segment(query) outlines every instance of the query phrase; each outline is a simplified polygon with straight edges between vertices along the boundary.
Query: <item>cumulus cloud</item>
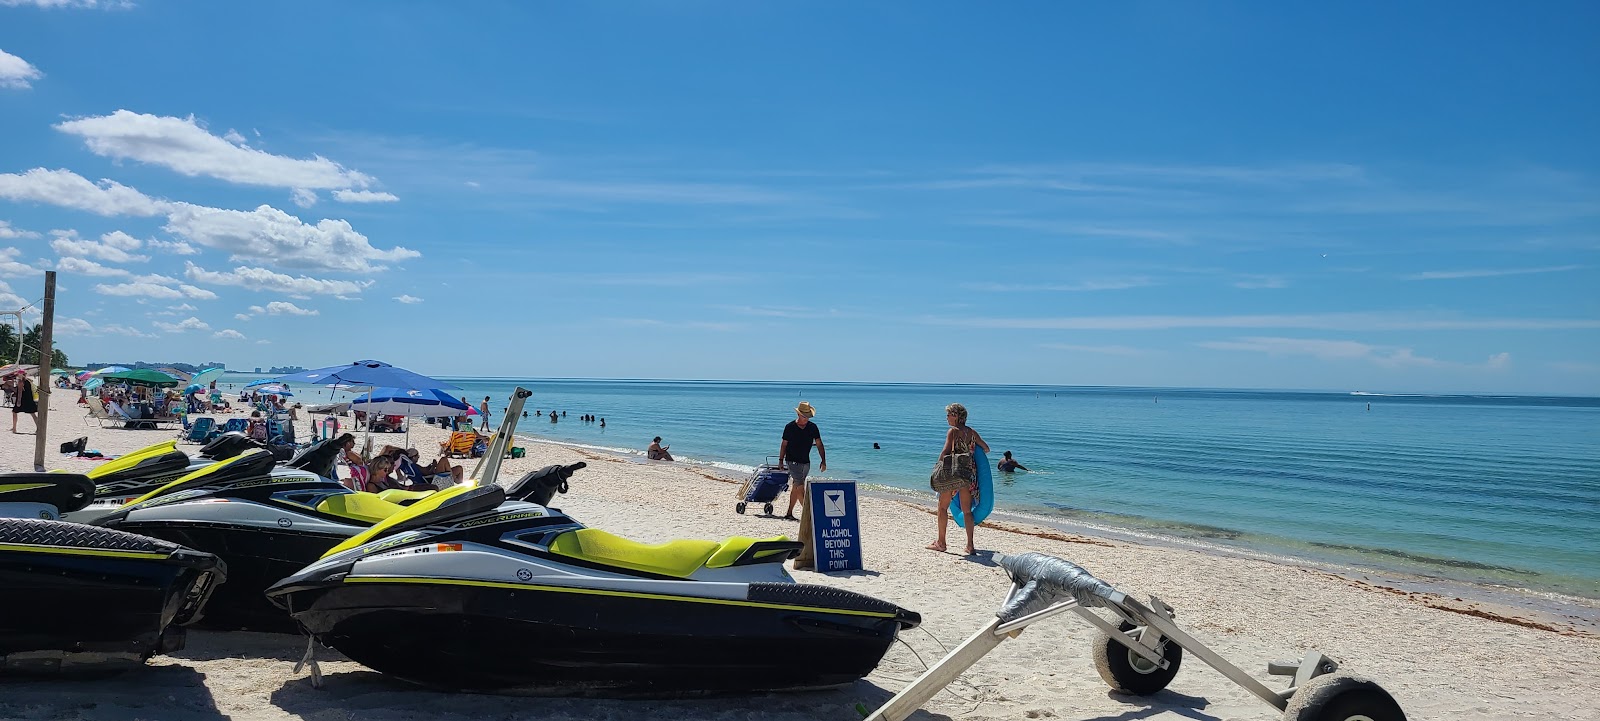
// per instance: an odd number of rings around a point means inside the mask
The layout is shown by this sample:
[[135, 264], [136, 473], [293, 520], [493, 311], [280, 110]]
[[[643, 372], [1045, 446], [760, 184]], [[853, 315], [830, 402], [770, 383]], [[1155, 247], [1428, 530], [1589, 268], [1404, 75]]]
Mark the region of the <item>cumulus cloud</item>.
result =
[[247, 314], [239, 313], [234, 315], [235, 319], [243, 321], [248, 321], [252, 319], [252, 316]]
[[105, 116], [80, 118], [59, 123], [54, 127], [59, 131], [83, 138], [88, 148], [97, 155], [160, 165], [187, 176], [206, 176], [244, 185], [308, 189], [364, 188], [374, 181], [371, 177], [319, 156], [303, 159], [271, 154], [210, 133], [191, 116], [184, 118], [135, 113], [124, 109]]
[[171, 207], [171, 203], [149, 197], [137, 190], [108, 179], [95, 183], [66, 169], [49, 170], [42, 168], [35, 168], [19, 174], [0, 174], [0, 197], [15, 201], [43, 203], [91, 212], [104, 216], [134, 216], [145, 217], [159, 215]]
[[0, 88], [27, 89], [31, 87], [31, 81], [38, 79], [43, 75], [38, 69], [23, 59], [0, 49]]
[[[319, 310], [302, 308], [290, 302], [280, 301], [274, 301], [268, 303], [265, 307], [256, 305], [249, 306], [248, 310], [252, 313], [258, 315], [284, 315], [307, 316], [319, 315]], [[243, 316], [246, 320], [250, 316]]]
[[115, 263], [145, 262], [151, 260], [149, 256], [130, 253], [141, 246], [141, 241], [117, 230], [103, 235], [100, 241], [92, 241], [79, 238], [75, 231], [67, 230], [51, 231], [55, 238], [49, 245], [62, 257], [95, 258]]
[[177, 306], [170, 307], [170, 310], [180, 312], [199, 310], [197, 308], [187, 303], [184, 303]]
[[131, 275], [131, 272], [121, 268], [108, 267], [92, 261], [75, 257], [63, 257], [58, 261], [57, 269], [64, 272], [68, 272], [91, 276], [104, 277], [119, 277]]
[[419, 257], [421, 253], [401, 247], [383, 250], [373, 247], [367, 237], [356, 231], [346, 221], [323, 219], [315, 225], [306, 224], [296, 217], [267, 205], [260, 206], [254, 211], [234, 211], [179, 203], [169, 216], [166, 228], [169, 233], [199, 245], [231, 252], [234, 259], [249, 258], [267, 259], [279, 265], [299, 269], [371, 273], [386, 268], [375, 263], [396, 262]]
[[423, 302], [423, 299], [405, 294], [394, 297], [394, 300], [406, 304], [414, 304]]
[[186, 277], [196, 282], [217, 285], [243, 287], [251, 290], [280, 292], [299, 296], [352, 294], [361, 292], [371, 281], [360, 282], [311, 278], [304, 276], [295, 277], [275, 272], [265, 268], [240, 266], [231, 271], [208, 271], [195, 265], [191, 262], [186, 262]]
[[137, 329], [114, 323], [96, 325], [80, 318], [57, 318], [54, 327], [54, 333], [58, 335], [71, 336], [94, 336], [117, 335], [131, 337], [152, 338], [158, 336]]
[[18, 260], [21, 250], [14, 247], [0, 248], [0, 276], [9, 277], [32, 277], [37, 275], [39, 269]]
[[193, 299], [209, 300], [218, 297], [214, 292], [191, 285], [181, 283], [178, 279], [160, 275], [147, 275], [133, 278], [130, 282], [112, 285], [100, 284], [95, 286], [95, 290], [101, 294], [125, 297], [138, 297], [170, 300]]
[[168, 333], [180, 333], [195, 330], [201, 331], [210, 330], [210, 326], [197, 318], [192, 316], [177, 323], [169, 323], [158, 321], [154, 322], [153, 325]]
[[357, 191], [349, 190], [334, 190], [333, 197], [340, 202], [349, 203], [382, 203], [395, 202], [400, 199], [396, 196], [387, 192], [361, 190]]
[[217, 338], [242, 340], [246, 338], [245, 334], [233, 329], [224, 329], [213, 333], [212, 337]]
[[179, 241], [167, 241], [152, 239], [145, 242], [151, 250], [173, 255], [185, 256], [198, 254], [200, 252], [192, 246], [185, 242]]
[[0, 239], [23, 239], [40, 237], [38, 233], [15, 228], [8, 221], [0, 220]]
[[302, 208], [309, 208], [314, 206], [318, 202], [319, 197], [315, 191], [302, 188], [297, 188], [291, 191], [290, 198], [293, 203]]

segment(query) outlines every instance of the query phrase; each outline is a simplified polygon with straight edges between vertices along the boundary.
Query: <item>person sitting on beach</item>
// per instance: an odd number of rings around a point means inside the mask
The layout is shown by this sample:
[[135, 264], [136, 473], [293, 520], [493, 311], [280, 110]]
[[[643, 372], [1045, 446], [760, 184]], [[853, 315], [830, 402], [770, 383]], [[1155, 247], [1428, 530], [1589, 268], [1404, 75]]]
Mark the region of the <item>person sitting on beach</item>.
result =
[[264, 441], [268, 440], [268, 430], [266, 421], [261, 416], [261, 411], [251, 411], [251, 417], [248, 423], [246, 435], [253, 440]]
[[385, 490], [395, 489], [408, 490], [408, 486], [389, 476], [394, 467], [394, 461], [390, 456], [378, 455], [367, 464], [367, 477], [362, 486], [364, 491], [371, 493], [379, 493]]
[[1013, 472], [1017, 470], [1027, 471], [1028, 469], [1015, 460], [1012, 456], [1012, 452], [1008, 450], [1003, 452], [1003, 457], [998, 463], [998, 470], [1005, 472]]
[[671, 446], [661, 446], [662, 437], [656, 436], [653, 440], [646, 453], [648, 459], [655, 460], [673, 461], [674, 459], [668, 451]]
[[420, 464], [420, 453], [415, 447], [405, 450], [398, 458], [397, 470], [415, 486], [433, 486], [442, 488], [461, 483], [464, 479], [464, 469], [459, 465], [452, 465], [444, 456], [427, 465]]

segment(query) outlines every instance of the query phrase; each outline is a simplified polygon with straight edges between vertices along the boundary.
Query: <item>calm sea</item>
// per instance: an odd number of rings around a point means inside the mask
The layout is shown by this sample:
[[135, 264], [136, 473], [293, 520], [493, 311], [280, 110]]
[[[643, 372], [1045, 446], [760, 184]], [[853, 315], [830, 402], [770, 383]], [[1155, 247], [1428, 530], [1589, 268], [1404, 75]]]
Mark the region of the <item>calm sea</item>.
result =
[[[1321, 392], [1035, 386], [449, 378], [475, 406], [487, 394], [498, 412], [517, 384], [534, 391], [520, 433], [579, 446], [638, 455], [657, 434], [680, 461], [716, 466], [741, 476], [778, 450], [780, 432], [799, 399], [813, 402], [830, 460], [829, 476], [911, 491], [927, 491], [927, 475], [944, 437], [944, 405], [961, 401], [970, 411], [970, 421], [995, 451], [1010, 450], [1029, 472], [997, 475], [997, 504], [1001, 509], [1098, 526], [1112, 526], [1303, 558], [1448, 579], [1600, 598], [1600, 398], [1402, 395]], [[531, 415], [533, 409], [568, 413], [557, 424]], [[578, 421], [582, 413], [606, 418], [607, 428]], [[319, 391], [305, 388], [297, 400], [316, 403]]]

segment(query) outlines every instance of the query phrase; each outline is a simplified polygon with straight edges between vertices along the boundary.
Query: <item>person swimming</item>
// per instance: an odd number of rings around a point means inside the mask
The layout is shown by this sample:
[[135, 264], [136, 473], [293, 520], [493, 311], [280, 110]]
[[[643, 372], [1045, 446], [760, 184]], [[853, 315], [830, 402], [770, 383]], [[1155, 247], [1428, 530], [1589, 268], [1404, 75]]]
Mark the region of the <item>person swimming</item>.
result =
[[1017, 470], [1021, 470], [1025, 471], [1029, 470], [1014, 459], [1011, 451], [1008, 450], [1003, 452], [1003, 457], [998, 463], [998, 469], [1003, 472], [1013, 472]]

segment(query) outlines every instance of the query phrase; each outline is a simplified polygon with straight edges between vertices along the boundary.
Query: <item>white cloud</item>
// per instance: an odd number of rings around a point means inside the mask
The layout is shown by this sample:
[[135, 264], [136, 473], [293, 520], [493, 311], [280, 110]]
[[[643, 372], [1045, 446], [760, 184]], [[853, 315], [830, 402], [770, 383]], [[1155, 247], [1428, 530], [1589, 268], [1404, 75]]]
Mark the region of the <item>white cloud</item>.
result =
[[235, 319], [243, 321], [248, 321], [252, 319], [252, 316], [247, 314], [239, 313], [234, 315]]
[[1056, 343], [1044, 343], [1039, 346], [1048, 349], [1068, 351], [1073, 352], [1128, 356], [1145, 355], [1147, 351], [1132, 347], [1116, 345], [1096, 346], [1079, 345]]
[[291, 191], [290, 198], [293, 203], [299, 207], [304, 208], [311, 208], [318, 202], [319, 198], [318, 194], [313, 190], [302, 188], [297, 188]]
[[61, 271], [101, 277], [118, 277], [131, 275], [130, 271], [120, 268], [108, 267], [92, 261], [75, 257], [63, 257], [58, 261], [57, 268]]
[[139, 191], [111, 180], [103, 179], [97, 184], [65, 169], [49, 170], [42, 168], [35, 168], [20, 174], [0, 174], [0, 197], [16, 201], [29, 201], [82, 210], [105, 216], [125, 215], [146, 217], [158, 215], [170, 209], [171, 203], [149, 197]]
[[240, 266], [228, 272], [209, 271], [186, 262], [186, 277], [197, 282], [215, 285], [234, 286], [260, 291], [271, 291], [287, 293], [293, 295], [331, 295], [360, 293], [371, 281], [360, 282], [318, 279], [303, 276], [294, 277], [269, 270], [265, 268]]
[[120, 231], [103, 234], [99, 242], [79, 239], [76, 232], [70, 230], [62, 231], [51, 231], [55, 238], [49, 245], [62, 257], [95, 258], [115, 263], [147, 262], [150, 256], [129, 253], [142, 245], [140, 240]]
[[420, 253], [401, 247], [385, 250], [374, 248], [366, 237], [353, 229], [347, 221], [323, 219], [314, 226], [271, 206], [263, 205], [252, 211], [238, 211], [179, 204], [170, 215], [165, 230], [195, 244], [231, 252], [234, 259], [249, 258], [269, 259], [276, 264], [293, 268], [369, 273], [385, 268], [372, 263], [394, 262], [420, 257]]
[[184, 303], [177, 306], [170, 307], [170, 310], [177, 312], [190, 312], [198, 310], [197, 308], [187, 303]]
[[1260, 275], [1251, 275], [1234, 282], [1234, 287], [1245, 289], [1280, 289], [1288, 287], [1288, 281], [1280, 277]]
[[199, 251], [187, 243], [180, 241], [167, 241], [153, 239], [146, 241], [148, 247], [152, 250], [172, 255], [185, 256], [198, 254]]
[[263, 312], [268, 315], [284, 315], [307, 316], [319, 315], [319, 310], [301, 308], [292, 303], [283, 301], [274, 301], [268, 303], [263, 310], [256, 306], [251, 306], [252, 311]]
[[27, 89], [31, 87], [30, 81], [38, 79], [44, 75], [38, 69], [23, 59], [0, 49], [0, 88]]
[[373, 181], [371, 177], [319, 156], [305, 160], [275, 155], [218, 137], [199, 125], [193, 116], [183, 118], [151, 115], [119, 110], [107, 116], [81, 118], [56, 124], [56, 130], [82, 137], [91, 151], [102, 156], [161, 165], [187, 176], [207, 176], [239, 184], [302, 189], [364, 188]]
[[210, 330], [210, 326], [197, 318], [192, 316], [176, 324], [157, 321], [152, 324], [169, 333], [180, 333], [192, 330], [196, 330], [201, 331]]
[[414, 304], [423, 302], [423, 299], [408, 295], [409, 294], [402, 294], [404, 295], [394, 297], [394, 300], [404, 304]]
[[246, 138], [235, 130], [230, 128], [222, 137], [225, 140], [236, 145], [244, 145], [248, 142]]
[[8, 221], [0, 220], [0, 239], [18, 239], [36, 238], [40, 235], [35, 232], [18, 229], [12, 226]]
[[1443, 271], [1429, 271], [1403, 276], [1404, 280], [1428, 280], [1476, 278], [1572, 271], [1587, 267], [1582, 265], [1566, 265], [1562, 266], [1527, 268], [1483, 269], [1467, 270]]
[[9, 277], [33, 277], [40, 273], [39, 269], [18, 260], [21, 250], [14, 247], [0, 248], [0, 276]]
[[[1353, 360], [1364, 361], [1387, 367], [1460, 367], [1470, 365], [1416, 355], [1411, 348], [1374, 345], [1354, 341], [1273, 337], [1248, 337], [1227, 341], [1198, 342], [1200, 347], [1218, 350], [1257, 352], [1275, 356], [1296, 355], [1312, 356], [1324, 360]], [[1511, 354], [1502, 352], [1492, 355], [1477, 367], [1493, 370], [1499, 370], [1509, 367]]]
[[261, 345], [271, 344], [271, 341], [266, 339], [261, 339], [256, 341], [256, 344]]
[[341, 190], [333, 191], [334, 198], [340, 202], [351, 203], [380, 203], [395, 202], [400, 199], [396, 196], [387, 192], [360, 190], [361, 191]]
[[178, 279], [159, 275], [147, 275], [133, 278], [130, 282], [116, 285], [98, 284], [94, 289], [101, 294], [125, 297], [142, 297], [171, 300], [192, 299], [210, 300], [217, 297], [214, 292], [191, 285], [181, 283]]
[[245, 334], [233, 329], [224, 329], [213, 333], [212, 337], [216, 338], [233, 339], [242, 340], [246, 338]]
[[100, 325], [93, 324], [83, 319], [77, 318], [63, 318], [56, 321], [54, 327], [54, 333], [66, 336], [94, 336], [117, 335], [132, 337], [154, 338], [158, 336], [115, 323]]

